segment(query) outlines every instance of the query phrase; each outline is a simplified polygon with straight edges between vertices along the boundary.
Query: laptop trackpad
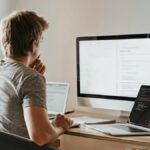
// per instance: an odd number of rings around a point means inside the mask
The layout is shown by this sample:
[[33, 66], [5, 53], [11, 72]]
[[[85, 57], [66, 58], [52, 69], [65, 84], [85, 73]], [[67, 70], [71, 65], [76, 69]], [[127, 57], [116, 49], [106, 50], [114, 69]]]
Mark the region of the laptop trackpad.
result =
[[148, 132], [141, 129], [135, 128], [128, 125], [114, 125], [113, 128], [115, 128], [123, 130], [129, 132]]
[[122, 135], [132, 135], [138, 133], [146, 133], [148, 132], [141, 129], [139, 129], [132, 127], [128, 124], [111, 124], [107, 125], [89, 125], [87, 126], [98, 131], [100, 131], [107, 134], [114, 135], [119, 135], [117, 136]]

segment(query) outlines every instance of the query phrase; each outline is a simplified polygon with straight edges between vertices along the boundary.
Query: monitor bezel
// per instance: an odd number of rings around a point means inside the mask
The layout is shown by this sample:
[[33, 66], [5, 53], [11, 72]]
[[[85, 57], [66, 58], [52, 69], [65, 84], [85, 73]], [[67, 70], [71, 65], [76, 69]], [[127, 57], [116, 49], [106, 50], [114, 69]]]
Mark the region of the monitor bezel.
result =
[[80, 60], [79, 47], [79, 43], [80, 41], [95, 40], [108, 40], [127, 39], [131, 39], [146, 38], [150, 38], [150, 33], [146, 34], [134, 34], [118, 35], [112, 35], [96, 36], [87, 36], [77, 37], [76, 40], [76, 59], [77, 75], [77, 95], [78, 97], [93, 98], [99, 98], [110, 100], [108, 99], [117, 100], [134, 101], [136, 100], [136, 97], [131, 97], [119, 96], [107, 95], [91, 94], [81, 93], [80, 90]]

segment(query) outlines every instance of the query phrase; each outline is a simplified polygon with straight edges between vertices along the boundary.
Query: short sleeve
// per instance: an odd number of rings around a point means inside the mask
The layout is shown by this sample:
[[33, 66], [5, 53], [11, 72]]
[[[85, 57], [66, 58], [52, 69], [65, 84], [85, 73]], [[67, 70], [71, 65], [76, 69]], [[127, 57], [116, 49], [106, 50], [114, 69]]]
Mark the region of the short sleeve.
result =
[[46, 110], [46, 89], [45, 80], [44, 76], [37, 74], [36, 75], [32, 75], [26, 78], [23, 83], [20, 90], [20, 98], [21, 96], [22, 104], [23, 108], [33, 106], [37, 106], [44, 107]]

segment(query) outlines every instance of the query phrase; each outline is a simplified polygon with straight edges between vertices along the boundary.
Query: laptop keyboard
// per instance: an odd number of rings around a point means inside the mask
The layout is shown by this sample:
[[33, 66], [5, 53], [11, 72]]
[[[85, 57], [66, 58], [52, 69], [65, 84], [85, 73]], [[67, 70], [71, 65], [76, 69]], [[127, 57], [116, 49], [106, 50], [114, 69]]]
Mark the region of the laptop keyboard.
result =
[[48, 114], [48, 118], [51, 119], [53, 119], [57, 116], [54, 114]]
[[116, 128], [124, 130], [128, 132], [147, 132], [141, 129], [139, 129], [132, 127], [124, 125], [119, 125], [117, 126], [113, 126], [111, 127]]

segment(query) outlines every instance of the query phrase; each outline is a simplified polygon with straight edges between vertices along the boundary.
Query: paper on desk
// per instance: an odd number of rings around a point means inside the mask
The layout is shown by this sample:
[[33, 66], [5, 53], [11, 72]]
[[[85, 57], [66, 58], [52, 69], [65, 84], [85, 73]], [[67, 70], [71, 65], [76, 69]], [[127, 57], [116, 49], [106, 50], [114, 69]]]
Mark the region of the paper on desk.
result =
[[74, 124], [99, 124], [112, 123], [117, 122], [113, 119], [106, 119], [91, 117], [86, 116], [83, 116], [79, 117], [71, 117], [71, 118], [74, 122]]

